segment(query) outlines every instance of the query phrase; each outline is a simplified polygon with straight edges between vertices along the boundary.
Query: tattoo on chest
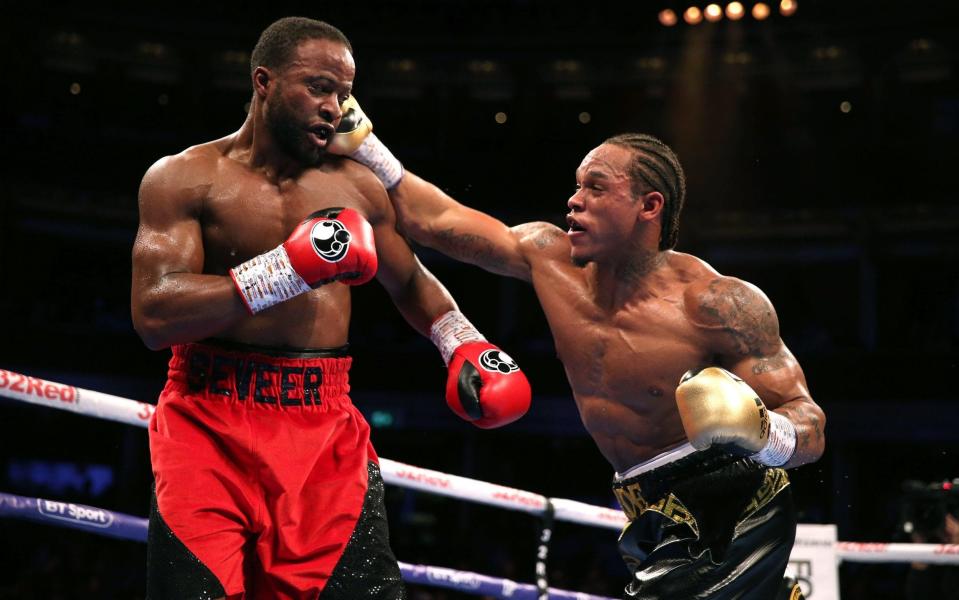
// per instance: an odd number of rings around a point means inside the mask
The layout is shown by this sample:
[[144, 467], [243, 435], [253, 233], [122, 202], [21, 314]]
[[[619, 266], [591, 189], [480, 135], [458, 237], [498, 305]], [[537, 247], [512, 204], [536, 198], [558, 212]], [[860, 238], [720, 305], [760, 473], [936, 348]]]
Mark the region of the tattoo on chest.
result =
[[774, 313], [769, 305], [755, 294], [740, 285], [730, 285], [718, 279], [710, 283], [709, 288], [700, 298], [701, 304], [700, 309], [709, 320], [719, 325], [732, 338], [739, 355], [761, 357], [775, 351], [779, 344], [778, 322]]

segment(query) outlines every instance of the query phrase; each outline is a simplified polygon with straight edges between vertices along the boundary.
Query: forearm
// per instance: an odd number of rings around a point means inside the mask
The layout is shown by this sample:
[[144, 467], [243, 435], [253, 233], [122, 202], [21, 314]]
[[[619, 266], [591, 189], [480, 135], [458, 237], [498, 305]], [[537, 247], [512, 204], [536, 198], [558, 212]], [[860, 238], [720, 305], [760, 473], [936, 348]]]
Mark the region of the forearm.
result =
[[449, 370], [446, 388], [447, 403], [455, 414], [481, 428], [494, 428], [511, 423], [526, 413], [532, 400], [529, 383], [513, 359], [481, 334], [457, 308], [455, 303], [443, 285], [421, 266], [410, 272], [400, 285], [387, 277], [384, 282], [396, 306], [411, 325], [435, 344]]
[[196, 341], [215, 335], [232, 325], [249, 314], [229, 276], [186, 273], [170, 273], [142, 292], [133, 294], [133, 320], [135, 329], [148, 347], [154, 350], [165, 348], [175, 344]]
[[407, 322], [417, 331], [426, 337], [430, 337], [430, 327], [437, 318], [452, 310], [457, 310], [457, 305], [445, 287], [428, 271], [424, 269], [418, 269], [402, 287], [393, 292], [392, 297], [394, 303]]
[[821, 408], [809, 398], [796, 398], [775, 408], [774, 412], [787, 418], [795, 428], [796, 438], [796, 445], [794, 453], [784, 467], [790, 468], [814, 462], [820, 458], [823, 453], [825, 445], [824, 431], [825, 423], [825, 416]]
[[396, 212], [400, 230], [420, 244], [434, 249], [456, 260], [474, 265], [493, 273], [528, 280], [529, 266], [511, 229], [498, 219], [458, 203], [433, 185], [407, 172], [403, 180], [390, 194]]
[[448, 210], [458, 204], [433, 184], [406, 170], [402, 180], [388, 192], [396, 213], [399, 229], [419, 243], [433, 248], [440, 242], [436, 233], [450, 228]]

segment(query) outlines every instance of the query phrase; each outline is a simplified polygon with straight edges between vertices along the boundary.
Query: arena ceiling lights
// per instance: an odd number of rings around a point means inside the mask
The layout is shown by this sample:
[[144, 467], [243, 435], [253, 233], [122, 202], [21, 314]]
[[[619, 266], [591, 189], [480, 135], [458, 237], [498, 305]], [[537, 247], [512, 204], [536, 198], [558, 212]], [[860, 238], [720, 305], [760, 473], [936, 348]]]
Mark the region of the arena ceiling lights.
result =
[[[737, 1], [726, 3], [725, 8], [717, 3], [711, 3], [701, 8], [695, 5], [688, 6], [680, 15], [673, 8], [665, 8], [658, 13], [658, 19], [661, 25], [671, 27], [678, 24], [681, 16], [682, 20], [689, 25], [697, 25], [704, 22], [717, 22], [723, 19], [735, 21], [748, 17], [756, 21], [765, 21], [772, 13], [772, 8], [765, 2], [756, 2], [748, 5]], [[786, 17], [794, 15], [798, 8], [798, 0], [780, 0], [778, 7], [779, 14]]]

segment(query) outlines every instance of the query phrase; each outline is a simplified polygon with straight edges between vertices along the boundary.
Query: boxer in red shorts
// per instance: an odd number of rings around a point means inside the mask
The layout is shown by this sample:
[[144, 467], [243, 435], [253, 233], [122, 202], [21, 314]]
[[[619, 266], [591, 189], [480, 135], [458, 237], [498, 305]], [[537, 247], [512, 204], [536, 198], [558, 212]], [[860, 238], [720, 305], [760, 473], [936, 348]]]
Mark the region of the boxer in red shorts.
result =
[[145, 174], [139, 194], [140, 224], [133, 252], [132, 312], [135, 328], [150, 349], [172, 348], [168, 379], [150, 427], [151, 458], [156, 484], [148, 544], [148, 597], [152, 599], [229, 598], [300, 599], [404, 598], [399, 569], [388, 542], [382, 483], [365, 420], [349, 399], [347, 340], [350, 315], [350, 287], [377, 277], [409, 324], [435, 342], [450, 370], [446, 401], [456, 413], [480, 427], [498, 427], [521, 417], [530, 405], [530, 386], [511, 358], [490, 343], [460, 314], [446, 289], [421, 265], [395, 227], [395, 217], [383, 185], [367, 168], [333, 153], [348, 151], [354, 131], [367, 123], [345, 122], [355, 70], [349, 42], [339, 30], [321, 21], [286, 17], [263, 31], [250, 59], [253, 97], [245, 123], [235, 133], [159, 160]]

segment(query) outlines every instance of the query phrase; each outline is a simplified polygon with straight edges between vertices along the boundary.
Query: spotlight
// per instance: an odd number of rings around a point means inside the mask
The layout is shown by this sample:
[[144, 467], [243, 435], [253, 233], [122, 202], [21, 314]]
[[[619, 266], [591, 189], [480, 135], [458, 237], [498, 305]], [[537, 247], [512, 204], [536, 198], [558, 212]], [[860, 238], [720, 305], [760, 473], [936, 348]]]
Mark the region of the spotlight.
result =
[[702, 20], [702, 12], [698, 7], [694, 6], [689, 6], [684, 13], [684, 19], [688, 24], [693, 25], [699, 24]]
[[665, 9], [660, 11], [658, 17], [660, 23], [664, 26], [670, 27], [675, 25], [678, 21], [678, 17], [674, 11], [670, 9]]
[[766, 19], [770, 14], [770, 9], [768, 5], [762, 2], [758, 2], [753, 6], [752, 11], [752, 16], [757, 20], [761, 21]]
[[705, 7], [704, 14], [707, 21], [714, 22], [718, 21], [722, 18], [723, 12], [721, 7], [717, 4], [710, 4]]
[[850, 113], [852, 109], [852, 104], [848, 101], [844, 101], [840, 103], [840, 111], [845, 114], [846, 114]]
[[579, 122], [582, 124], [588, 124], [591, 120], [591, 114], [588, 112], [583, 112], [579, 113], [578, 118]]
[[504, 112], [497, 112], [494, 117], [496, 123], [500, 124], [504, 124], [507, 120], [507, 114]]
[[735, 21], [740, 20], [744, 15], [745, 11], [743, 5], [739, 1], [735, 1], [729, 3], [726, 8], [726, 15], [728, 19]]
[[796, 0], [781, 0], [779, 8], [780, 12], [783, 16], [792, 16], [796, 11], [798, 7]]

